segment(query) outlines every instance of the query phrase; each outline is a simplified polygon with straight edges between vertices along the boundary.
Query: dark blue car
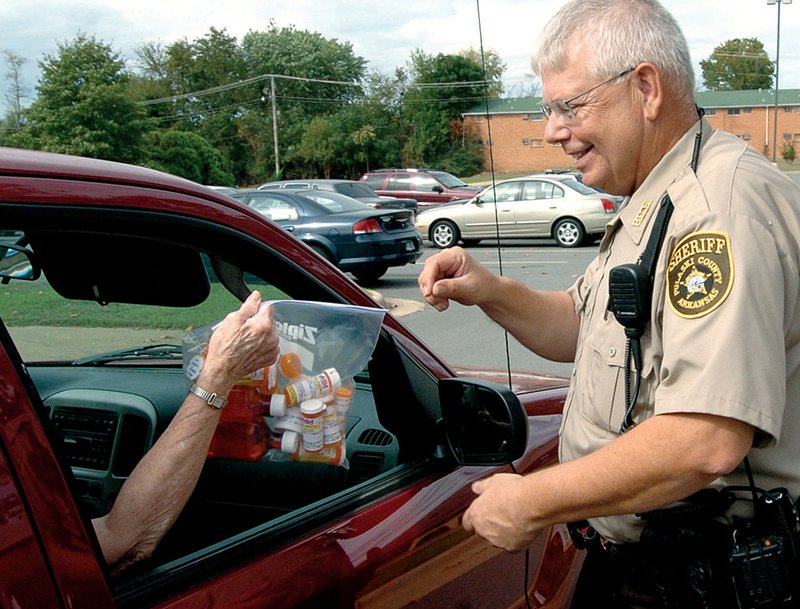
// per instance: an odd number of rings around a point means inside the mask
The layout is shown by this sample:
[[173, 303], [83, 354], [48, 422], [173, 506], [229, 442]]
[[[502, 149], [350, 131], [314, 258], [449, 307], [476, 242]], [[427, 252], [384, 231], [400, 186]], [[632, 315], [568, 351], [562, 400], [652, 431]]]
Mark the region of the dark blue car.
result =
[[350, 272], [362, 283], [372, 283], [384, 275], [390, 266], [401, 266], [415, 261], [422, 255], [422, 238], [414, 223], [414, 211], [374, 209], [350, 197], [333, 192], [307, 189], [301, 190], [272, 189], [268, 190], [245, 190], [237, 192], [233, 196], [277, 223], [343, 271]]

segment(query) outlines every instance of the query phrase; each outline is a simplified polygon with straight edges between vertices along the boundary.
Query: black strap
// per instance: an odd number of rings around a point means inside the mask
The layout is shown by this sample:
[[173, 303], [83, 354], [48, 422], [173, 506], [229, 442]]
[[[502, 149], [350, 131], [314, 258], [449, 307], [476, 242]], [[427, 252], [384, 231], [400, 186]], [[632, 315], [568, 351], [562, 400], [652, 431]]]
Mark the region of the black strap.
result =
[[647, 245], [638, 262], [646, 271], [652, 286], [655, 273], [655, 269], [653, 265], [654, 261], [656, 261], [665, 237], [667, 227], [674, 208], [672, 201], [668, 193], [660, 200], [658, 214], [654, 222]]

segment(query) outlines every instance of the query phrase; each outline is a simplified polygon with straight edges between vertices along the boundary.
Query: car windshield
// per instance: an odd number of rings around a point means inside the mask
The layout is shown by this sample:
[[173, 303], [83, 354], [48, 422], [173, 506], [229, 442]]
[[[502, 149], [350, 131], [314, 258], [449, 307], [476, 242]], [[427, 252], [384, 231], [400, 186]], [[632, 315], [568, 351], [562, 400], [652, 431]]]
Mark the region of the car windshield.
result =
[[362, 211], [366, 209], [372, 209], [363, 203], [352, 198], [335, 192], [316, 190], [301, 190], [296, 193], [314, 201], [332, 213], [356, 211]]
[[446, 172], [437, 171], [433, 171], [429, 174], [433, 176], [443, 185], [448, 188], [453, 188], [464, 187], [468, 185], [458, 178]]
[[360, 182], [342, 182], [336, 184], [335, 187], [336, 192], [356, 199], [365, 198], [375, 198], [378, 196], [372, 189], [372, 188], [365, 184]]

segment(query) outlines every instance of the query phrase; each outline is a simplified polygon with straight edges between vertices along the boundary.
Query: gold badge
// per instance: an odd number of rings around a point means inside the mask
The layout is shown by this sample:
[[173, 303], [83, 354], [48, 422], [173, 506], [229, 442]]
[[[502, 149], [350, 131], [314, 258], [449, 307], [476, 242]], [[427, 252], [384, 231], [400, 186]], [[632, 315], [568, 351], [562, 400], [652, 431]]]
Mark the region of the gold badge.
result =
[[697, 318], [706, 315], [719, 307], [730, 293], [734, 278], [734, 270], [729, 238], [725, 232], [696, 232], [686, 236], [675, 246], [670, 256], [667, 271], [667, 293], [671, 308], [678, 315], [685, 318]]
[[654, 201], [650, 200], [646, 200], [641, 203], [640, 208], [637, 213], [632, 223], [632, 227], [639, 227], [642, 223]]

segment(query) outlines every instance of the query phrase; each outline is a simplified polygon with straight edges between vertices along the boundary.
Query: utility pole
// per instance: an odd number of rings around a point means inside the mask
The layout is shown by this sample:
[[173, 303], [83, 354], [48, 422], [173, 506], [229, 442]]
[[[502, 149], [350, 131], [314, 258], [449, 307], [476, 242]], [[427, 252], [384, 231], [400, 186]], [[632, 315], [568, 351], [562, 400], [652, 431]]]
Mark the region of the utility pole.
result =
[[276, 105], [275, 82], [274, 75], [270, 75], [270, 83], [271, 87], [270, 94], [272, 115], [273, 133], [274, 156], [275, 162], [275, 179], [279, 179], [280, 175], [279, 149], [278, 142], [278, 135], [277, 114]]

